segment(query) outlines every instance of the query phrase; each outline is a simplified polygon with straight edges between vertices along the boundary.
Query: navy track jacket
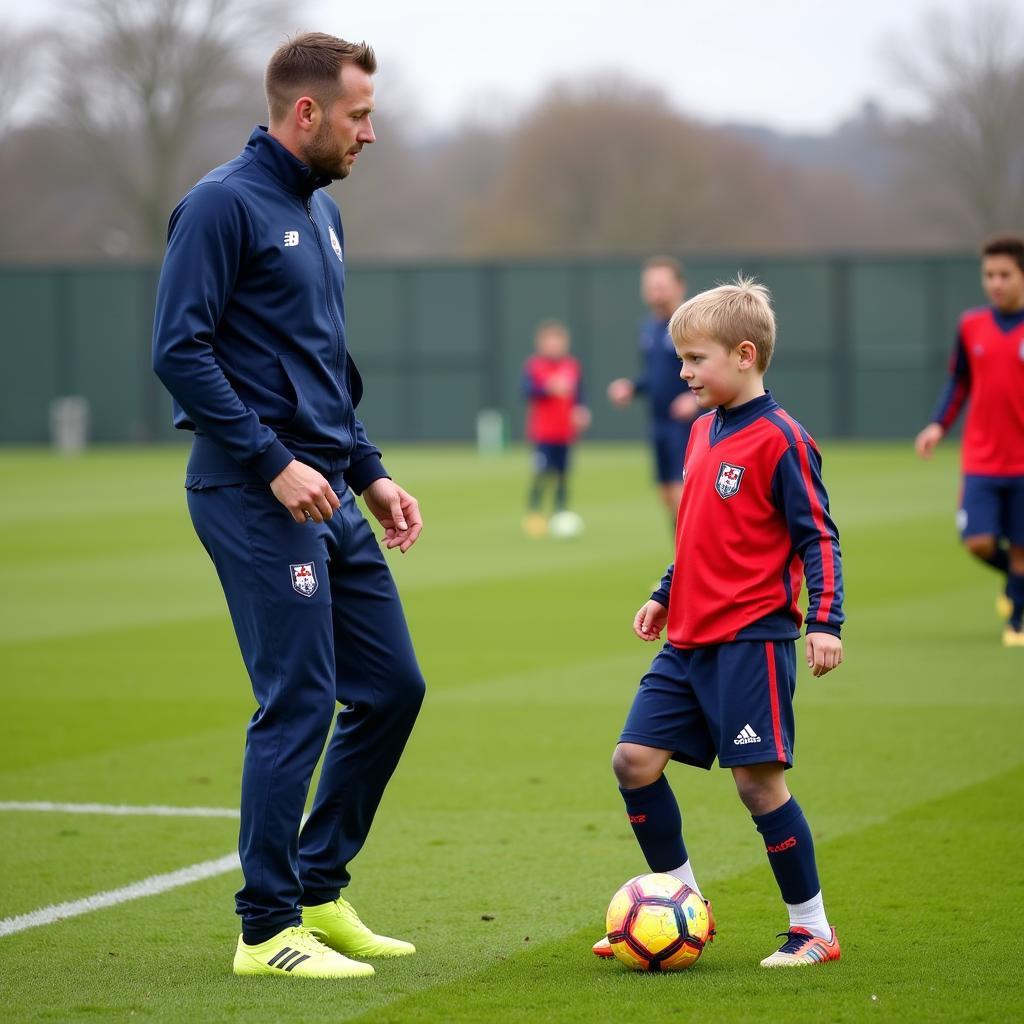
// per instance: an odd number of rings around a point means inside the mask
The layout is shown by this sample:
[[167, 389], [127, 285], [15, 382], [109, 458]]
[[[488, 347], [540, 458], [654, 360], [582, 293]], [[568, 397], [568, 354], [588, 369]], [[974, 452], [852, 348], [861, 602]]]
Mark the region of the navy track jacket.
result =
[[343, 238], [339, 208], [321, 187], [330, 183], [289, 153], [262, 127], [257, 127], [239, 156], [209, 173], [183, 198], [171, 215], [167, 247], [157, 294], [153, 347], [153, 368], [174, 399], [174, 426], [196, 432], [185, 483], [190, 489], [273, 480], [295, 457], [335, 480], [341, 475], [357, 494], [386, 473], [354, 410], [363, 390], [359, 375], [346, 349]]
[[651, 420], [657, 423], [673, 423], [687, 428], [687, 423], [673, 419], [670, 411], [673, 401], [680, 395], [689, 391], [689, 385], [679, 377], [679, 359], [668, 331], [669, 320], [663, 320], [652, 314], [643, 323], [640, 329], [638, 342], [643, 366], [642, 371], [633, 381], [635, 393], [648, 396]]

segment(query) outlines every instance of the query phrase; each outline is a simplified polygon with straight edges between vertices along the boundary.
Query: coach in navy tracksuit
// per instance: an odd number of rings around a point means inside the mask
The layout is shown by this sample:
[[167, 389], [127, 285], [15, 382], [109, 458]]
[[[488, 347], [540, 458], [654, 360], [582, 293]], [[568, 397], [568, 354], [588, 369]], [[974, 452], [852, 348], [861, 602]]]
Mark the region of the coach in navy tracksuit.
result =
[[[259, 707], [248, 726], [242, 785], [240, 853], [246, 883], [236, 898], [246, 944], [257, 944], [300, 921], [300, 908], [335, 900], [349, 881], [347, 864], [360, 849], [417, 716], [424, 689], [397, 592], [383, 555], [353, 496], [358, 493], [384, 528], [386, 546], [408, 550], [422, 526], [416, 500], [390, 480], [355, 411], [363, 389], [345, 340], [343, 231], [338, 208], [322, 187], [347, 175], [363, 145], [375, 141], [371, 124], [373, 51], [355, 46], [334, 70], [334, 91], [322, 104], [304, 97], [323, 95], [323, 72], [308, 59], [324, 36], [310, 34], [280, 48], [267, 72], [272, 127], [254, 129], [241, 155], [206, 175], [174, 209], [158, 292], [154, 336], [154, 369], [174, 397], [174, 426], [195, 432], [185, 483], [192, 522], [217, 569]], [[309, 782], [333, 721], [336, 700], [344, 705], [329, 743], [311, 815], [298, 837]]]
[[646, 396], [649, 407], [649, 428], [655, 474], [660, 496], [674, 522], [681, 498], [684, 456], [693, 420], [699, 410], [687, 384], [680, 379], [678, 357], [668, 331], [669, 319], [686, 296], [686, 286], [681, 264], [672, 257], [658, 256], [645, 261], [641, 280], [641, 295], [650, 312], [639, 332], [639, 345], [643, 371], [635, 378], [619, 378], [608, 384], [608, 397], [615, 405], [626, 406], [638, 395]]

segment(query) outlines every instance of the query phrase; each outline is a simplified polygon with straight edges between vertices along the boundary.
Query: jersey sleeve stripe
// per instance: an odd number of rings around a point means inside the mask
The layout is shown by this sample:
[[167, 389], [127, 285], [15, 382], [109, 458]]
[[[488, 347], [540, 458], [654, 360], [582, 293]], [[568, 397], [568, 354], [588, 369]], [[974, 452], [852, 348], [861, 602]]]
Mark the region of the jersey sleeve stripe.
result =
[[[801, 430], [800, 432], [805, 443], [796, 445], [798, 453], [802, 477], [814, 524], [819, 534], [819, 543], [823, 580], [819, 605], [812, 615], [808, 608], [808, 619], [816, 621], [828, 621], [836, 597], [835, 586], [835, 564], [832, 538], [825, 526], [824, 510], [813, 482], [807, 446], [812, 443], [808, 435]], [[794, 427], [798, 426], [783, 413], [783, 418]]]

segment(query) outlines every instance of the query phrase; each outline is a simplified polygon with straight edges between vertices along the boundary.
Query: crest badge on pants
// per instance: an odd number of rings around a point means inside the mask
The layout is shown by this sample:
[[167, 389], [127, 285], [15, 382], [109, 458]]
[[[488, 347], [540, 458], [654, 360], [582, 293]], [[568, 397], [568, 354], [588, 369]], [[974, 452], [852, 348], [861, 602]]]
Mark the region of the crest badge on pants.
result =
[[306, 597], [312, 597], [318, 589], [318, 583], [315, 573], [315, 567], [313, 563], [290, 564], [291, 580], [292, 588], [300, 595]]
[[724, 500], [738, 492], [745, 468], [727, 463], [721, 462], [715, 486], [718, 493]]

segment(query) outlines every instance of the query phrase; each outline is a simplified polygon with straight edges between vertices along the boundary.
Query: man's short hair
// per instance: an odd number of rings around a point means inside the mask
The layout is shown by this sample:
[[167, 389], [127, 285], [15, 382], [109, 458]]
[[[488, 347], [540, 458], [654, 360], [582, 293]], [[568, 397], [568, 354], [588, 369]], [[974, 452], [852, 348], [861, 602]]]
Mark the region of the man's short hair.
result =
[[300, 96], [308, 94], [323, 107], [329, 106], [341, 93], [340, 74], [344, 64], [355, 64], [371, 75], [377, 71], [376, 57], [371, 46], [364, 42], [353, 43], [325, 33], [311, 32], [299, 35], [281, 45], [272, 56], [267, 66], [265, 76], [265, 88], [271, 121], [280, 121], [287, 117], [290, 107]]
[[1014, 259], [1020, 269], [1024, 271], [1024, 238], [1016, 235], [1005, 234], [992, 237], [983, 245], [981, 252], [982, 257], [997, 255], [1007, 255]]
[[685, 283], [685, 278], [683, 264], [677, 259], [673, 257], [664, 255], [657, 255], [646, 260], [643, 265], [643, 270], [658, 268], [663, 268], [670, 269], [679, 283]]
[[674, 344], [679, 348], [689, 339], [707, 339], [721, 344], [731, 351], [738, 347], [744, 340], [752, 341], [757, 353], [757, 368], [762, 373], [767, 370], [773, 354], [776, 335], [776, 323], [769, 290], [754, 279], [739, 275], [734, 283], [725, 284], [698, 294], [684, 303], [674, 312], [669, 324], [669, 331]]

